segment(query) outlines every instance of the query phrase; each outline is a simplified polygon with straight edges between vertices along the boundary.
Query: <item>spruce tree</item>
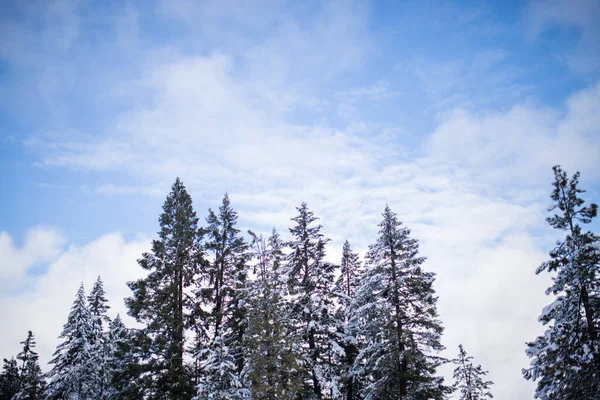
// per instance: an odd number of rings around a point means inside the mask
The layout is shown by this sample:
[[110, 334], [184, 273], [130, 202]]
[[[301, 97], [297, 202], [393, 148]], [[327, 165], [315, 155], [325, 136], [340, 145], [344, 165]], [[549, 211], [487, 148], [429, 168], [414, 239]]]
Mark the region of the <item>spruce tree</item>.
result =
[[17, 361], [13, 358], [9, 359], [3, 359], [3, 368], [0, 374], [0, 400], [10, 400], [19, 392], [20, 388], [20, 379]]
[[343, 345], [343, 322], [336, 316], [333, 295], [335, 265], [324, 261], [326, 244], [329, 240], [321, 232], [322, 226], [315, 223], [318, 219], [304, 201], [297, 209], [298, 215], [291, 220], [296, 224], [289, 230], [293, 238], [287, 244], [291, 251], [287, 258], [285, 273], [289, 282], [291, 295], [290, 314], [289, 318], [293, 328], [292, 332], [299, 344], [297, 358], [298, 362], [302, 363], [298, 371], [305, 385], [299, 397], [322, 399], [337, 398], [341, 397], [339, 369], [340, 361], [344, 356]]
[[163, 211], [159, 218], [160, 227], [159, 238], [153, 241], [151, 252], [144, 253], [138, 264], [149, 273], [146, 277], [127, 284], [133, 292], [132, 297], [126, 299], [127, 312], [144, 326], [135, 340], [138, 346], [140, 369], [139, 379], [143, 379], [146, 396], [153, 398], [175, 400], [191, 398], [193, 393], [190, 368], [184, 363], [185, 343], [185, 332], [189, 325], [190, 317], [194, 305], [187, 292], [194, 284], [198, 273], [201, 257], [196, 214], [192, 206], [192, 200], [182, 182], [177, 178], [163, 206]]
[[204, 316], [204, 320], [198, 323], [205, 325], [196, 330], [206, 337], [197, 338], [198, 347], [197, 351], [201, 372], [197, 389], [197, 399], [247, 399], [250, 395], [247, 379], [247, 368], [242, 345], [246, 326], [246, 283], [248, 271], [247, 263], [250, 257], [247, 244], [236, 227], [238, 216], [231, 206], [229, 198], [226, 193], [217, 214], [211, 208], [206, 219], [208, 225], [204, 230], [206, 240], [205, 247], [212, 260], [207, 270], [208, 281], [198, 293], [199, 301], [212, 310]]
[[550, 251], [550, 260], [542, 263], [536, 270], [536, 275], [546, 271], [553, 273], [553, 283], [545, 292], [556, 297], [554, 301], [543, 309], [539, 319], [542, 324], [547, 326], [545, 333], [529, 343], [526, 353], [531, 359], [531, 366], [523, 370], [524, 378], [537, 381], [535, 397], [543, 400], [562, 399], [600, 399], [600, 346], [598, 334], [600, 327], [600, 237], [590, 231], [584, 232], [580, 224], [590, 223], [597, 214], [598, 207], [595, 203], [584, 207], [584, 200], [579, 196], [586, 192], [578, 187], [580, 173], [576, 173], [569, 179], [560, 166], [555, 166], [553, 188], [550, 198], [555, 202], [548, 211], [558, 211], [546, 220], [553, 228], [567, 232], [565, 239], [556, 243], [556, 247]]
[[28, 331], [28, 337], [21, 343], [24, 349], [18, 354], [17, 359], [22, 363], [20, 367], [20, 390], [11, 400], [41, 400], [45, 399], [45, 395], [46, 383], [39, 364], [39, 358], [38, 353], [33, 350], [36, 344], [32, 331]]
[[457, 358], [451, 361], [458, 366], [454, 370], [453, 376], [455, 381], [453, 388], [459, 392], [459, 400], [474, 400], [491, 399], [493, 396], [489, 389], [493, 382], [489, 381], [484, 381], [483, 377], [488, 374], [488, 371], [484, 371], [480, 365], [473, 365], [473, 358], [468, 356], [461, 343], [459, 346], [459, 353]]
[[87, 305], [84, 287], [82, 282], [78, 291], [66, 323], [59, 338], [64, 340], [58, 345], [50, 363], [54, 366], [48, 374], [50, 381], [47, 392], [48, 399], [66, 399], [75, 398], [83, 400], [93, 398], [93, 381], [89, 378], [93, 377], [93, 366], [91, 362], [91, 354], [94, 337], [93, 333], [91, 316]]
[[340, 274], [336, 282], [335, 289], [335, 293], [339, 301], [338, 318], [344, 321], [343, 330], [343, 339], [342, 343], [345, 355], [342, 361], [341, 372], [343, 383], [343, 387], [342, 391], [346, 400], [353, 400], [359, 398], [358, 394], [360, 390], [360, 380], [353, 375], [353, 367], [358, 351], [358, 345], [357, 341], [358, 331], [351, 321], [351, 311], [350, 306], [360, 282], [362, 269], [358, 254], [353, 252], [349, 242], [346, 240], [343, 245]]
[[298, 366], [294, 354], [297, 350], [297, 345], [289, 331], [288, 313], [284, 299], [287, 294], [287, 284], [281, 277], [284, 244], [277, 232], [273, 230], [272, 234], [267, 241], [261, 236], [250, 233], [253, 238], [253, 252], [256, 262], [253, 271], [257, 278], [249, 288], [249, 296], [248, 327], [245, 340], [246, 351], [248, 355], [249, 377], [253, 399], [260, 400], [283, 399], [295, 399], [301, 383], [297, 373]]
[[355, 372], [364, 386], [361, 394], [366, 400], [377, 399], [440, 399], [451, 390], [443, 384], [443, 378], [436, 376], [436, 368], [446, 361], [437, 355], [444, 348], [440, 342], [443, 328], [437, 314], [435, 293], [433, 288], [434, 274], [421, 269], [425, 259], [419, 255], [418, 242], [410, 237], [410, 230], [404, 227], [390, 208], [386, 205], [377, 241], [369, 247], [364, 274], [352, 305], [351, 320], [360, 332], [359, 342], [361, 347], [355, 363]]

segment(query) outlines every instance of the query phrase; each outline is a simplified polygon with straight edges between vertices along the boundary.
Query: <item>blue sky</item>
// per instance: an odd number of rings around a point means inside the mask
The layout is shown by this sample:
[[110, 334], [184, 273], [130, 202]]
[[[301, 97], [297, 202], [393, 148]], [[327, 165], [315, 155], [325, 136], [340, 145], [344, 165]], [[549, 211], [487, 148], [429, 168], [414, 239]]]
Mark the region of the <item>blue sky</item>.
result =
[[386, 202], [413, 231], [438, 278], [439, 307], [446, 326], [445, 345], [453, 352], [460, 341], [492, 373], [497, 398], [531, 398], [533, 386], [520, 378], [520, 368], [527, 365], [523, 343], [540, 333], [536, 315], [549, 300], [542, 294], [548, 277], [534, 277], [534, 271], [559, 235], [544, 227], [553, 164], [562, 164], [569, 173], [579, 169], [589, 198], [597, 202], [600, 194], [598, 159], [600, 152], [600, 7], [597, 1], [501, 2], [309, 2], [270, 1], [243, 5], [236, 1], [176, 1], [162, 2], [4, 2], [0, 7], [0, 189], [0, 310], [11, 326], [0, 328], [1, 335], [18, 343], [27, 329], [37, 329], [43, 358], [51, 352], [79, 281], [90, 285], [98, 273], [106, 279], [115, 312], [124, 312], [120, 299], [129, 294], [124, 282], [141, 274], [135, 262], [155, 233], [161, 205], [175, 177], [180, 176], [191, 193], [200, 217], [217, 204], [226, 190], [240, 214], [239, 226], [265, 232], [274, 226], [284, 232], [302, 199], [319, 215], [332, 243], [328, 257], [338, 260], [342, 241], [348, 238], [362, 254], [374, 237], [379, 216]]

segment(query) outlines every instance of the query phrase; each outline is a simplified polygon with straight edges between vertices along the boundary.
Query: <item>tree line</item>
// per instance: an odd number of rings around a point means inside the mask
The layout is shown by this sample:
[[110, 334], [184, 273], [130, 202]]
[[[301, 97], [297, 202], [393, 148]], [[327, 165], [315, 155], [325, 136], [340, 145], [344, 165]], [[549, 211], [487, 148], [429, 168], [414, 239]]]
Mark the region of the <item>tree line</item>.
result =
[[[296, 210], [286, 240], [274, 229], [267, 238], [249, 231], [246, 238], [237, 227], [237, 216], [226, 193], [217, 211], [209, 209], [205, 226], [200, 226], [191, 198], [182, 182], [177, 178], [166, 199], [159, 220], [160, 229], [151, 249], [137, 261], [147, 273], [142, 279], [127, 283], [132, 292], [125, 302], [128, 312], [142, 328], [127, 328], [118, 315], [113, 321], [107, 315], [109, 307], [100, 277], [87, 296], [81, 284], [46, 375], [40, 371], [31, 331], [17, 359], [5, 360], [0, 379], [0, 399], [167, 399], [172, 400], [269, 399], [365, 399], [446, 399], [454, 393], [461, 399], [470, 400], [492, 398], [487, 372], [468, 355], [461, 344], [456, 359], [450, 360], [441, 357], [443, 327], [437, 312], [437, 298], [433, 286], [436, 275], [426, 270], [417, 240], [387, 205], [383, 211], [378, 234], [362, 261], [347, 240], [344, 244], [339, 265], [325, 260], [328, 241], [317, 218], [304, 201]], [[543, 399], [593, 399], [600, 393], [600, 354], [597, 335], [600, 298], [597, 275], [600, 254], [599, 237], [590, 232], [583, 233], [577, 222], [589, 223], [598, 211], [595, 204], [583, 208], [577, 174], [570, 178], [557, 166], [552, 197], [559, 212], [548, 221], [554, 227], [568, 230], [567, 239], [551, 252], [552, 259], [537, 269], [558, 273], [550, 290], [557, 299], [543, 310], [540, 320], [549, 326], [545, 335], [528, 344], [527, 354], [532, 358], [531, 368], [522, 370], [525, 378], [537, 381], [536, 397]], [[441, 364], [455, 363], [454, 383], [446, 383], [437, 371]]]

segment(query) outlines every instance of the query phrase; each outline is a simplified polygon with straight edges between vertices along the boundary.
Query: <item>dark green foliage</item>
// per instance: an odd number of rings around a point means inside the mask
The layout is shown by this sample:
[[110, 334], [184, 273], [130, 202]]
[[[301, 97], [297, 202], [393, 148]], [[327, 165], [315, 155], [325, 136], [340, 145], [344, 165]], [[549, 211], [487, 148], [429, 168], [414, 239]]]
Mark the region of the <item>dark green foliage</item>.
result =
[[586, 191], [579, 188], [579, 172], [569, 179], [567, 175], [559, 166], [555, 166], [553, 188], [551, 195], [554, 204], [548, 211], [559, 211], [546, 220], [552, 227], [566, 232], [566, 238], [562, 241], [557, 242], [556, 247], [550, 251], [550, 260], [542, 263], [535, 272], [549, 271], [554, 275], [552, 286], [547, 289], [546, 293], [556, 296], [555, 300], [543, 310], [539, 319], [547, 328], [546, 332], [528, 345], [527, 354], [532, 359], [530, 368], [523, 370], [524, 378], [537, 381], [536, 397], [544, 400], [561, 399], [600, 399], [600, 346], [598, 330], [600, 329], [600, 238], [592, 232], [584, 232], [579, 224], [589, 224], [597, 214], [597, 205], [584, 206], [584, 200], [579, 196]]
[[33, 350], [36, 344], [34, 336], [31, 331], [28, 331], [28, 337], [21, 343], [24, 349], [18, 354], [17, 359], [21, 362], [20, 369], [20, 390], [12, 400], [41, 400], [45, 399], [45, 395], [46, 383], [39, 364], [39, 355]]
[[5, 359], [3, 361], [3, 368], [0, 374], [0, 400], [12, 400], [13, 396], [19, 392], [20, 386], [20, 380], [18, 367], [17, 362], [14, 357], [9, 360]]
[[190, 324], [190, 316], [194, 307], [193, 301], [186, 294], [185, 289], [193, 285], [198, 274], [202, 256], [200, 249], [196, 214], [192, 206], [192, 200], [181, 181], [177, 178], [163, 206], [163, 212], [159, 219], [160, 226], [159, 239], [153, 241], [151, 253], [144, 253], [138, 262], [141, 267], [148, 271], [147, 277], [128, 284], [134, 294], [125, 300], [129, 314], [146, 327], [139, 333], [147, 337], [137, 339], [141, 373], [139, 377], [145, 381], [144, 390], [147, 397], [168, 400], [191, 399], [193, 392], [191, 369], [184, 364], [185, 342], [185, 332]]
[[370, 246], [366, 258], [365, 271], [351, 308], [351, 320], [358, 331], [359, 354], [355, 362], [354, 373], [363, 385], [362, 394], [365, 399], [440, 399], [451, 390], [443, 384], [443, 379], [436, 375], [436, 368], [446, 361], [436, 355], [445, 348], [440, 343], [443, 328], [437, 314], [435, 293], [433, 288], [434, 274], [426, 272], [421, 267], [425, 259], [418, 254], [418, 242], [410, 237], [410, 231], [402, 225], [395, 214], [386, 206], [380, 228], [378, 240]]

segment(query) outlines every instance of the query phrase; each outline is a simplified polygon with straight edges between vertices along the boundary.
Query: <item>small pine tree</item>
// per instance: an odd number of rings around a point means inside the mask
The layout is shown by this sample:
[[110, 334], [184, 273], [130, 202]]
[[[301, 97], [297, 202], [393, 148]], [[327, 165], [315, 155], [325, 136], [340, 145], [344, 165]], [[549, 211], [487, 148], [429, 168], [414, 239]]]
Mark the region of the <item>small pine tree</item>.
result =
[[472, 362], [472, 357], [468, 356], [461, 343], [459, 346], [459, 353], [457, 358], [451, 361], [458, 366], [454, 370], [453, 376], [455, 381], [453, 388], [459, 391], [459, 400], [480, 400], [494, 398], [490, 391], [490, 386], [494, 383], [491, 381], [484, 381], [483, 377], [488, 374], [488, 371], [484, 371], [480, 365], [474, 366]]
[[50, 363], [54, 366], [48, 374], [50, 381], [47, 392], [48, 399], [52, 400], [67, 399], [74, 397], [80, 399], [86, 399], [92, 397], [92, 382], [90, 378], [93, 374], [93, 367], [90, 362], [94, 336], [93, 333], [91, 316], [87, 304], [83, 282], [78, 291], [67, 321], [59, 338], [64, 340], [58, 345]]
[[284, 299], [287, 294], [287, 285], [281, 278], [281, 265], [283, 257], [283, 244], [278, 233], [274, 229], [271, 236], [268, 240], [249, 232], [253, 238], [254, 255], [257, 261], [253, 272], [258, 276], [249, 289], [249, 296], [248, 327], [245, 338], [245, 345], [248, 356], [249, 377], [253, 399], [259, 400], [282, 399], [293, 400], [300, 389], [300, 380], [297, 373], [298, 366], [293, 353], [297, 346], [289, 332], [289, 322], [286, 317], [288, 313]]
[[343, 387], [342, 391], [346, 400], [350, 400], [359, 399], [358, 394], [360, 391], [360, 380], [353, 375], [353, 367], [359, 349], [357, 341], [358, 332], [355, 326], [351, 322], [351, 311], [350, 306], [359, 285], [362, 269], [358, 254], [353, 252], [349, 242], [346, 240], [343, 246], [340, 275], [336, 283], [334, 291], [339, 301], [338, 318], [344, 321], [342, 346], [344, 350], [345, 356], [342, 361], [341, 372], [343, 383]]
[[418, 255], [418, 242], [410, 237], [410, 230], [404, 227], [390, 208], [386, 205], [377, 241], [369, 247], [364, 274], [351, 307], [351, 322], [358, 328], [360, 349], [355, 363], [354, 374], [362, 381], [363, 387], [361, 393], [364, 399], [440, 399], [451, 390], [443, 384], [443, 378], [436, 375], [436, 369], [446, 360], [436, 355], [444, 349], [441, 343], [442, 325], [438, 318], [436, 305], [437, 299], [433, 288], [434, 274], [424, 271], [421, 266], [426, 259]]
[[548, 211], [559, 210], [554, 216], [547, 218], [547, 222], [555, 229], [566, 231], [566, 238], [550, 252], [551, 259], [541, 264], [536, 271], [536, 275], [544, 271], [555, 274], [552, 285], [545, 292], [556, 296], [554, 301], [543, 309], [538, 321], [547, 326], [545, 334], [529, 344], [526, 353], [532, 359], [530, 368], [523, 369], [524, 378], [538, 381], [535, 397], [543, 400], [564, 399], [600, 399], [600, 344], [598, 333], [600, 326], [600, 237], [592, 232], [584, 232], [579, 224], [589, 224], [597, 215], [598, 205], [583, 206], [584, 200], [579, 196], [586, 191], [579, 188], [579, 173], [574, 174], [570, 180], [560, 166], [555, 166], [553, 188], [551, 197], [555, 204]]
[[32, 331], [28, 331], [28, 335], [25, 341], [21, 342], [23, 349], [16, 358], [22, 362], [20, 369], [20, 390], [12, 400], [41, 400], [45, 399], [45, 395], [46, 383], [39, 364], [39, 358], [38, 353], [33, 350], [36, 344]]
[[136, 385], [140, 382], [133, 378], [137, 376], [137, 370], [138, 365], [133, 353], [132, 336], [130, 331], [124, 324], [118, 314], [110, 323], [109, 330], [106, 336], [107, 366], [109, 381], [106, 392], [107, 399], [142, 399], [140, 388]]
[[3, 358], [3, 369], [0, 375], [0, 400], [12, 400], [13, 396], [19, 392], [20, 388], [20, 379], [18, 367], [17, 362], [14, 357], [9, 360]]

